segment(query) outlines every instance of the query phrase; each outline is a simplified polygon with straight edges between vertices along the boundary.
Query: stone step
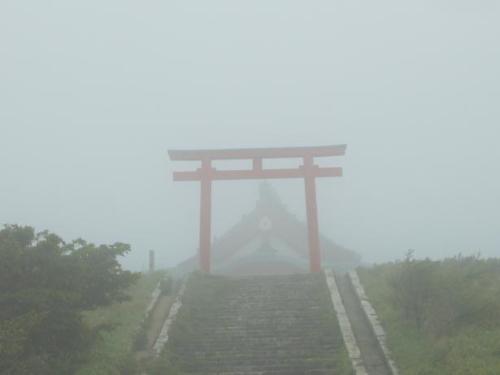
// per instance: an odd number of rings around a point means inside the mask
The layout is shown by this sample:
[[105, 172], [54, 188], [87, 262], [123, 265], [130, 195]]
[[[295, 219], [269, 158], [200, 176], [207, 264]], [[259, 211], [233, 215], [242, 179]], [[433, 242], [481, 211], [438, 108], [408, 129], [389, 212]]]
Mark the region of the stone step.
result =
[[336, 319], [323, 275], [307, 275], [225, 278], [209, 276], [197, 276], [187, 288], [182, 307], [172, 330], [172, 335], [167, 345], [167, 349], [182, 372], [188, 374], [264, 375], [333, 374], [336, 367], [335, 359], [337, 354], [344, 350]]

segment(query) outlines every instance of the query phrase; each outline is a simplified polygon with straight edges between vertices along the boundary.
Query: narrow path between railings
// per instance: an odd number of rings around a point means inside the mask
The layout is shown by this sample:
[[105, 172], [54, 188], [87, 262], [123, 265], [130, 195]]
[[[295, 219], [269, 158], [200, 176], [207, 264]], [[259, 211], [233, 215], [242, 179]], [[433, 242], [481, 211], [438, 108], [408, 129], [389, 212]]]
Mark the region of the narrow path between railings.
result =
[[392, 375], [392, 372], [388, 365], [378, 341], [362, 308], [361, 303], [352, 286], [347, 275], [336, 275], [335, 277], [339, 291], [357, 343], [360, 350], [363, 364], [366, 370], [369, 375]]

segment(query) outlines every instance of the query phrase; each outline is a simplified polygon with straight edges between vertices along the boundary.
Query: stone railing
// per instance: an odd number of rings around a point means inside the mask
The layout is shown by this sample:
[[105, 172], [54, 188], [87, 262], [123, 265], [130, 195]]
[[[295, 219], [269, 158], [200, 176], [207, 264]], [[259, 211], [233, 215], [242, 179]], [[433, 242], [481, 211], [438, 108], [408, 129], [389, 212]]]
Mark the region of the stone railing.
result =
[[325, 270], [326, 281], [329, 289], [333, 305], [338, 321], [343, 338], [351, 363], [356, 375], [369, 375], [364, 365], [360, 350], [344, 305], [338, 289], [333, 271], [329, 269], [330, 270]]
[[162, 293], [161, 288], [161, 283], [163, 279], [159, 281], [157, 285], [153, 291], [151, 296], [151, 300], [147, 308], [146, 308], [143, 321], [147, 321], [147, 320], [156, 306]]
[[168, 316], [163, 325], [159, 335], [153, 347], [153, 351], [156, 356], [159, 356], [168, 340], [169, 336], [169, 331], [171, 326], [175, 320], [178, 312], [182, 305], [182, 298], [184, 294], [186, 287], [185, 281], [180, 288], [177, 294], [176, 298], [174, 302], [170, 308]]
[[362, 309], [367, 319], [381, 349], [386, 363], [393, 375], [399, 375], [399, 372], [388, 348], [386, 342], [386, 334], [379, 320], [375, 310], [369, 301], [358, 275], [355, 270], [348, 273], [349, 280], [355, 293], [361, 304]]

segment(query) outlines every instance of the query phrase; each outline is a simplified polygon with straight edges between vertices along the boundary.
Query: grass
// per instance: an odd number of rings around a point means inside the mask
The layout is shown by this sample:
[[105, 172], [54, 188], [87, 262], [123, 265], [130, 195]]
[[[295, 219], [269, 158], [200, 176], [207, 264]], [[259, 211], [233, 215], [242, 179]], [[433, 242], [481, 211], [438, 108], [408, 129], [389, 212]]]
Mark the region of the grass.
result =
[[[359, 270], [359, 274], [367, 293], [379, 316], [387, 332], [388, 344], [402, 375], [500, 375], [500, 311], [498, 302], [500, 293], [500, 264], [498, 260], [485, 260], [474, 257], [468, 258], [458, 257], [437, 262], [425, 261], [398, 262]], [[412, 273], [411, 267], [418, 267], [412, 281], [410, 291], [418, 296], [422, 302], [418, 308], [420, 324], [415, 324], [415, 319], [409, 319], [402, 294], [406, 284], [393, 281], [400, 280], [402, 272]]]
[[103, 331], [90, 352], [85, 365], [75, 375], [122, 375], [127, 373], [127, 369], [133, 370], [135, 364], [131, 351], [136, 334], [144, 317], [145, 311], [151, 300], [151, 294], [160, 279], [164, 276], [164, 272], [157, 272], [153, 274], [142, 276], [135, 285], [130, 288], [130, 300], [86, 313], [85, 320], [90, 327], [97, 327], [101, 325], [110, 325], [112, 329]]

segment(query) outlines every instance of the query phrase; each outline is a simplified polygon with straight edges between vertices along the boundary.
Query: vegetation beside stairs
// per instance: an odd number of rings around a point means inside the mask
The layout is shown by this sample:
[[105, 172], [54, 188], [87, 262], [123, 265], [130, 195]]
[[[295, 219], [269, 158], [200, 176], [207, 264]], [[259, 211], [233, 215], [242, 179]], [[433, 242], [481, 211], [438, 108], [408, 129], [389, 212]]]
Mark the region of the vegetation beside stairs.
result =
[[464, 257], [460, 256], [437, 261], [428, 259], [416, 260], [410, 251], [403, 260], [364, 269], [358, 271], [368, 296], [376, 309], [381, 322], [387, 332], [387, 342], [402, 375], [500, 375], [500, 259], [484, 259], [479, 256]]
[[[171, 303], [174, 286], [173, 280], [169, 276], [168, 272], [159, 271], [154, 273], [142, 275], [137, 284], [130, 288], [131, 300], [86, 314], [86, 320], [89, 325], [107, 324], [112, 328], [102, 333], [100, 338], [92, 349], [87, 362], [75, 375], [135, 375], [141, 372], [143, 367], [150, 361], [150, 350], [160, 330]], [[151, 302], [153, 294], [156, 288], [160, 288], [160, 293], [155, 304], [147, 316], [145, 313], [148, 306]]]

